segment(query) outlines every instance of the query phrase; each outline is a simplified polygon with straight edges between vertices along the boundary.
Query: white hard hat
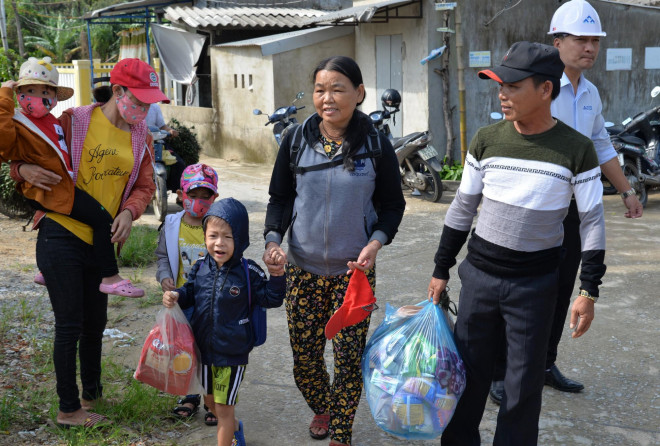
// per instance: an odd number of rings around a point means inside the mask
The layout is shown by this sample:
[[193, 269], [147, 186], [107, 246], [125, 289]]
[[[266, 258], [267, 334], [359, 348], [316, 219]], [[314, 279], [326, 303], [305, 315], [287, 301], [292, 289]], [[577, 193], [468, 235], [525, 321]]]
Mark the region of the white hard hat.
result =
[[556, 10], [552, 18], [548, 34], [555, 34], [564, 33], [577, 36], [606, 36], [606, 34], [602, 29], [600, 20], [597, 12], [589, 3], [583, 0], [571, 0], [560, 7]]

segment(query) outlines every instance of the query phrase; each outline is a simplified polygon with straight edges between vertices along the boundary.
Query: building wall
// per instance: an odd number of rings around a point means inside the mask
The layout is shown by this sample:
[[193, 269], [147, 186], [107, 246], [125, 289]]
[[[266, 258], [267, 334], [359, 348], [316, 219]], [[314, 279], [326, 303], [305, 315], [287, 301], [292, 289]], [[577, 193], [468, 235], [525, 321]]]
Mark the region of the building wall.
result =
[[[265, 126], [268, 117], [253, 115], [253, 109], [259, 109], [270, 115], [276, 108], [290, 105], [298, 92], [303, 91], [306, 96], [295, 104], [306, 107], [296, 116], [300, 122], [313, 113], [311, 74], [317, 63], [324, 58], [339, 54], [354, 57], [354, 35], [350, 35], [325, 41], [319, 44], [267, 56], [262, 56], [260, 47], [211, 47], [211, 56], [213, 67], [213, 91], [217, 114], [214, 119], [215, 128], [212, 155], [249, 162], [262, 163], [274, 163], [278, 148], [272, 132], [272, 125]], [[252, 75], [252, 89], [249, 84], [249, 75]], [[238, 76], [236, 88], [234, 82], [234, 75]], [[243, 77], [246, 84], [242, 85]]]
[[[365, 86], [366, 98], [361, 108], [366, 114], [378, 109], [382, 109], [381, 100], [376, 91], [377, 76], [376, 37], [387, 35], [402, 35], [402, 52], [401, 56], [403, 84], [401, 112], [397, 114], [397, 119], [402, 119], [403, 125], [403, 135], [416, 131], [426, 130], [429, 121], [428, 98], [428, 70], [426, 66], [422, 66], [419, 61], [428, 54], [428, 44], [425, 30], [427, 22], [423, 19], [391, 19], [388, 23], [376, 24], [362, 24], [356, 30], [356, 59], [361, 69]], [[412, 15], [418, 13], [418, 7], [408, 7], [404, 11]]]
[[267, 158], [261, 156], [262, 147], [266, 142], [263, 130], [266, 116], [253, 116], [253, 109], [260, 109], [266, 113], [271, 113], [274, 107], [273, 96], [273, 56], [262, 56], [260, 48], [256, 46], [250, 47], [211, 47], [212, 79], [212, 88], [216, 113], [214, 121], [215, 126], [213, 151], [209, 155], [249, 162], [267, 162]]
[[202, 147], [202, 152], [206, 154], [211, 154], [215, 152], [214, 139], [214, 132], [216, 127], [214, 124], [214, 110], [209, 108], [169, 105], [161, 104], [160, 107], [166, 122], [173, 118], [182, 124], [192, 129], [196, 136], [198, 141]]
[[[660, 19], [660, 8], [633, 6], [606, 1], [590, 0], [591, 5], [597, 10], [607, 36], [602, 38], [599, 57], [594, 67], [584, 73], [598, 87], [603, 101], [605, 119], [616, 122], [641, 111], [650, 105], [650, 93], [652, 86], [660, 84], [660, 70], [644, 70], [644, 47], [659, 47], [660, 43], [656, 29]], [[485, 2], [481, 0], [464, 0], [458, 4], [462, 7], [463, 30], [468, 30], [463, 34], [465, 49], [465, 65], [468, 66], [468, 51], [490, 50], [493, 64], [498, 65], [507, 49], [516, 41], [526, 40], [552, 44], [552, 38], [547, 34], [551, 18], [559, 3], [555, 0], [539, 0], [532, 3], [524, 2], [498, 16], [487, 27], [485, 23], [505, 7], [505, 2]], [[465, 68], [467, 115], [467, 136], [469, 141], [479, 127], [493, 122], [489, 117], [490, 112], [499, 110], [499, 101], [497, 97], [498, 86], [494, 81], [478, 79], [477, 73], [481, 68]], [[606, 71], [607, 48], [625, 48], [633, 48], [632, 71]]]

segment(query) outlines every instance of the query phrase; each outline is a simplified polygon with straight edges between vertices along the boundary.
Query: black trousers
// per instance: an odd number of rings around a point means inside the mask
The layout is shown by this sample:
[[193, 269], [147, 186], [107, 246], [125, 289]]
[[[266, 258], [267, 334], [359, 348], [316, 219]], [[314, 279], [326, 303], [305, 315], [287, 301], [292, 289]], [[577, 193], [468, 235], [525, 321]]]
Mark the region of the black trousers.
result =
[[44, 276], [55, 319], [55, 331], [53, 355], [56, 381], [56, 388], [59, 399], [59, 409], [66, 413], [74, 412], [81, 407], [78, 387], [76, 379], [77, 371], [76, 358], [80, 360], [80, 377], [82, 384], [82, 397], [88, 400], [93, 400], [102, 396], [101, 365], [102, 338], [107, 319], [107, 295], [99, 291], [101, 276], [92, 247], [52, 220], [44, 218], [41, 223], [36, 246], [37, 264]]
[[[84, 191], [76, 187], [74, 190], [74, 199], [72, 209], [68, 216], [93, 228], [93, 243], [94, 261], [97, 262], [101, 271], [102, 277], [109, 277], [119, 273], [113, 245], [111, 241], [112, 236], [111, 231], [111, 227], [114, 219], [102, 205], [94, 198]], [[44, 211], [51, 211], [35, 201], [30, 200], [32, 206], [36, 209]]]
[[504, 382], [505, 394], [498, 414], [494, 445], [501, 446], [532, 446], [537, 444], [546, 351], [557, 293], [557, 272], [536, 276], [503, 278], [489, 274], [475, 267], [468, 261], [463, 261], [458, 270], [462, 286], [454, 334], [457, 347], [466, 366], [466, 388], [458, 403], [452, 419], [443, 434], [441, 444], [445, 446], [481, 446], [479, 426], [484, 410], [498, 352], [505, 337], [507, 347], [507, 362]]
[[[575, 200], [571, 200], [568, 213], [563, 222], [564, 236], [562, 245], [563, 259], [560, 264], [557, 302], [553, 314], [554, 314], [545, 365], [546, 370], [553, 366], [557, 357], [559, 343], [561, 339], [571, 300], [574, 294], [574, 288], [581, 259], [581, 240], [579, 228], [580, 224], [579, 214]], [[504, 373], [506, 366], [506, 349], [503, 343], [498, 359], [493, 380], [501, 382], [504, 378]]]

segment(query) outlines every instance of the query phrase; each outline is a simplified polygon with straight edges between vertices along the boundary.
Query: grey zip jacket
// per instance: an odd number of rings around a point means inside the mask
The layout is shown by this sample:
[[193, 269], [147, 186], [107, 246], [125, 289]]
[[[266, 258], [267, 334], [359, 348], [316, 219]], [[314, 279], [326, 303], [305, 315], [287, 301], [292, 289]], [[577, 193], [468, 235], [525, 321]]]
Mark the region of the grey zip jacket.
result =
[[[372, 240], [378, 240], [384, 245], [390, 243], [397, 230], [405, 209], [405, 202], [401, 189], [399, 168], [393, 148], [385, 135], [379, 135], [382, 154], [377, 160], [370, 158], [355, 160], [355, 170], [349, 171], [341, 165], [325, 169], [297, 174], [294, 191], [293, 173], [290, 167], [290, 148], [294, 131], [290, 131], [283, 140], [274, 168], [269, 191], [271, 197], [267, 208], [265, 239], [267, 243], [271, 241], [281, 243], [286, 228], [284, 223], [287, 202], [294, 197], [292, 218], [288, 230], [288, 260], [305, 271], [324, 276], [334, 276], [347, 273], [347, 261], [355, 261], [364, 247]], [[301, 167], [318, 165], [329, 161], [320, 141], [319, 123], [321, 119], [314, 113], [296, 131], [302, 131], [304, 148], [298, 163]], [[367, 137], [364, 144], [356, 154], [364, 153], [372, 142], [372, 138]], [[341, 149], [333, 159], [342, 157]]]

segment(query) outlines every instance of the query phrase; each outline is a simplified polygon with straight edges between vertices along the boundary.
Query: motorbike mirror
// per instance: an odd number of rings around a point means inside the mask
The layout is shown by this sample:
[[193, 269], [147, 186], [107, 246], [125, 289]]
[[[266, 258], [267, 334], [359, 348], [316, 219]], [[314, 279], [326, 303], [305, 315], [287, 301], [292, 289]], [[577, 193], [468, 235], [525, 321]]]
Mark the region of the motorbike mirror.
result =
[[259, 115], [263, 114], [261, 110], [257, 109], [254, 109], [253, 112], [254, 115]]
[[660, 95], [660, 86], [656, 86], [652, 89], [651, 93], [651, 97], [654, 98]]
[[299, 100], [303, 98], [304, 97], [304, 93], [305, 92], [301, 91], [296, 94], [296, 100]]
[[614, 123], [609, 121], [607, 121], [604, 123], [604, 127], [607, 128], [609, 128], [614, 126]]
[[497, 112], [491, 112], [490, 115], [491, 119], [495, 120], [499, 120], [503, 118], [503, 116], [501, 113]]

